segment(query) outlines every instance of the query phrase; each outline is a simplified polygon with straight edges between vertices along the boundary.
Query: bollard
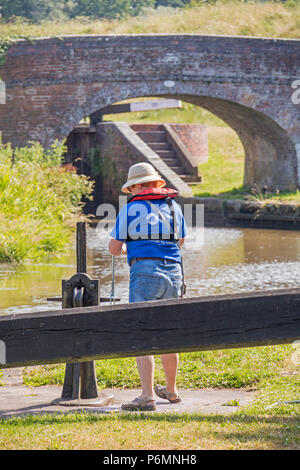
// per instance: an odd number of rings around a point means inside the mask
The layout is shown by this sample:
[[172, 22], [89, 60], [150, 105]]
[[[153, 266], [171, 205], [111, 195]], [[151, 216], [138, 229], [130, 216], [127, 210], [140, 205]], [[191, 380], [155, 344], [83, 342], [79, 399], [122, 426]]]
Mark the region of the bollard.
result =
[[[95, 365], [93, 360], [88, 362], [78, 362], [67, 363], [65, 373], [63, 388], [61, 398], [55, 399], [53, 403], [64, 406], [105, 406], [112, 402], [113, 395], [105, 396], [99, 396], [98, 392]], [[62, 308], [70, 308], [91, 306], [95, 306], [99, 305], [99, 281], [91, 279], [87, 274], [86, 249], [86, 226], [85, 222], [78, 222], [76, 229], [76, 250], [77, 274], [73, 275], [69, 280], [62, 280]]]

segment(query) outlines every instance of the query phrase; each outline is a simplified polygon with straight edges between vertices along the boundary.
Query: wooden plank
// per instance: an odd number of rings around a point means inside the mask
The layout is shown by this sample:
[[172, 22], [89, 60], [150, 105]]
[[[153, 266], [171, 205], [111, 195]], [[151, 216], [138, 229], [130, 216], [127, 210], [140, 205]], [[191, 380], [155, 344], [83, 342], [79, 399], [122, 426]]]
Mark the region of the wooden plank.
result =
[[131, 112], [150, 111], [162, 109], [176, 108], [180, 108], [182, 105], [180, 100], [168, 99], [163, 100], [152, 100], [119, 104], [111, 105], [104, 108], [100, 111], [102, 115], [113, 114], [119, 114]]
[[140, 303], [67, 309], [28, 314], [9, 315], [0, 317], [0, 341], [4, 341], [6, 348], [6, 363], [1, 368], [29, 365], [121, 357], [135, 356], [139, 355], [229, 348], [290, 343], [300, 338], [300, 290], [281, 290], [248, 294], [165, 300]]
[[[122, 104], [119, 104], [111, 105], [103, 108], [98, 112], [102, 114], [100, 115], [114, 114], [129, 113], [130, 111], [130, 103], [126, 103]], [[97, 113], [93, 113], [93, 115]]]
[[87, 257], [86, 250], [87, 252], [86, 243], [86, 223], [84, 222], [78, 222], [76, 226], [77, 230], [76, 231], [76, 253], [77, 269], [77, 273], [86, 273], [87, 271]]
[[5, 106], [6, 102], [6, 86], [4, 81], [0, 79], [0, 104], [4, 104]]
[[182, 105], [180, 100], [168, 99], [164, 99], [166, 100], [158, 100], [146, 101], [134, 102], [130, 103], [130, 111], [132, 112], [147, 111], [163, 109], [177, 108], [181, 108], [181, 104]]

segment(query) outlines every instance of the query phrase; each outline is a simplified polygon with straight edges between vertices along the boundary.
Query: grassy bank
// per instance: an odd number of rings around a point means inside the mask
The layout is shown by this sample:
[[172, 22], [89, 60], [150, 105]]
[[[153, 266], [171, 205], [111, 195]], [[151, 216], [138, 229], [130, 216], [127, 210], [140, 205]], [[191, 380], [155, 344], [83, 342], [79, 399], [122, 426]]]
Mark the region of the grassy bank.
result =
[[44, 151], [41, 145], [34, 142], [30, 147], [15, 149], [14, 155], [10, 145], [0, 146], [0, 262], [20, 262], [26, 259], [39, 259], [50, 253], [62, 251], [68, 244], [76, 223], [82, 215], [82, 196], [88, 197], [92, 189], [92, 184], [87, 178], [60, 166], [65, 148], [55, 143], [49, 151]]
[[[222, 351], [189, 353], [181, 354], [178, 375], [178, 387], [193, 389], [211, 387], [227, 387], [232, 388], [255, 387], [262, 381], [276, 376], [282, 365], [291, 355], [291, 348], [286, 346], [248, 348]], [[134, 357], [124, 359], [112, 359], [108, 361], [96, 361], [96, 369], [99, 388], [117, 387], [122, 388], [135, 388], [140, 386], [140, 381]], [[26, 368], [24, 372], [24, 383], [29, 386], [52, 385], [62, 385], [64, 376], [64, 365], [48, 365], [46, 366]], [[164, 376], [159, 357], [156, 357], [156, 380], [160, 383], [164, 383]]]
[[202, 176], [202, 183], [197, 185], [192, 186], [194, 196], [211, 197], [217, 197], [223, 199], [243, 199], [251, 201], [259, 201], [263, 204], [275, 204], [290, 203], [297, 206], [300, 206], [300, 191], [297, 190], [293, 192], [281, 191], [272, 192], [267, 190], [263, 191], [259, 190], [254, 187], [251, 191], [245, 189], [243, 185], [245, 156], [242, 144], [236, 133], [229, 126], [209, 126], [207, 129], [208, 134], [209, 154], [209, 158], [206, 163], [199, 165], [200, 173]]
[[[298, 399], [299, 385], [299, 370], [292, 360], [292, 349], [289, 345], [272, 347], [254, 348], [187, 354], [181, 354], [181, 366], [178, 376], [180, 386], [185, 388], [217, 386], [233, 386], [250, 388], [256, 390], [253, 402], [245, 406], [241, 406], [230, 416], [221, 415], [156, 413], [115, 413], [107, 415], [88, 413], [71, 413], [67, 415], [49, 415], [10, 419], [0, 422], [0, 449], [271, 449], [300, 449], [300, 425], [299, 404], [280, 405], [267, 409], [265, 407], [279, 401]], [[97, 361], [97, 373], [100, 384], [119, 386], [139, 386], [134, 360]], [[36, 377], [48, 374], [47, 383], [57, 382], [57, 378], [50, 380], [49, 368], [30, 368], [25, 371], [25, 382], [37, 383]], [[161, 370], [157, 370], [156, 380], [161, 380]], [[45, 383], [44, 379], [38, 383]]]
[[146, 15], [120, 20], [93, 20], [83, 17], [64, 22], [43, 22], [39, 24], [31, 24], [18, 21], [1, 24], [0, 37], [6, 37], [14, 35], [33, 36], [54, 36], [70, 34], [137, 34], [166, 33], [211, 34], [290, 38], [300, 38], [300, 30], [299, 26], [300, 16], [300, 4], [296, 1], [290, 1], [286, 3], [266, 2], [247, 2], [219, 0], [216, 4], [203, 4], [192, 8], [182, 9], [161, 8], [157, 10], [150, 10]]

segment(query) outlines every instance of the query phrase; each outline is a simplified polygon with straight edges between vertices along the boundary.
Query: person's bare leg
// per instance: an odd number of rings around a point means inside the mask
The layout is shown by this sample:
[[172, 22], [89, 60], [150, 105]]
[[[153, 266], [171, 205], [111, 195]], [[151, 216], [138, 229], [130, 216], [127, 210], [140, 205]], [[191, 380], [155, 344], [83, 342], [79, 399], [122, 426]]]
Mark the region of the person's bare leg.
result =
[[154, 360], [153, 356], [140, 356], [136, 358], [136, 359], [142, 386], [142, 391], [141, 398], [154, 398]]
[[176, 382], [176, 377], [179, 359], [179, 355], [175, 353], [170, 353], [172, 354], [165, 354], [161, 356], [162, 365], [164, 370], [165, 375], [167, 384], [166, 386], [166, 390], [171, 393], [177, 393]]

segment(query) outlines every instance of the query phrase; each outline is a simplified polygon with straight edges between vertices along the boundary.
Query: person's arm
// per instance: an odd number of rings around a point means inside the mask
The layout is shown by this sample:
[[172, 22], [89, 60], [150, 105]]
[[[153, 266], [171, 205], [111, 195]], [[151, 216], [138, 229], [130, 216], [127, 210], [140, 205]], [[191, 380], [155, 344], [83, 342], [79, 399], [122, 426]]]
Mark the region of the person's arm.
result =
[[182, 246], [185, 240], [184, 238], [180, 238], [179, 241], [179, 245]]
[[126, 253], [126, 245], [121, 241], [111, 238], [111, 239], [109, 242], [109, 247], [108, 245], [109, 251], [113, 256], [118, 256]]
[[115, 224], [109, 235], [111, 238], [108, 245], [108, 249], [110, 253], [114, 256], [118, 256], [127, 252], [126, 245], [124, 242], [124, 236], [127, 232], [127, 223], [126, 210], [127, 212], [126, 206], [123, 206], [118, 216]]

